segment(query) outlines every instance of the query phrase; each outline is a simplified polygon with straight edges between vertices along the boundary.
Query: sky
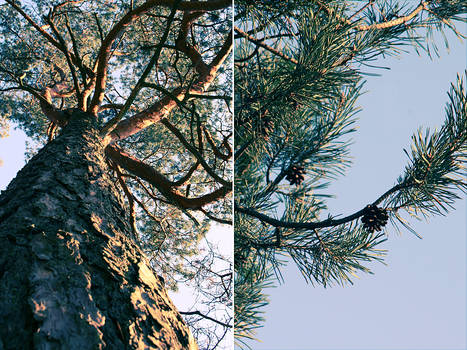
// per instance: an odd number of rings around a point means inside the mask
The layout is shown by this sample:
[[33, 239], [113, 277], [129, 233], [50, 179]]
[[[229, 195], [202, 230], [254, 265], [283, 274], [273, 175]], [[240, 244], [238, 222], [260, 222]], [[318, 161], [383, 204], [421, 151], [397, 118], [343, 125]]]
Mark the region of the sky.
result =
[[[444, 217], [434, 217], [427, 222], [415, 222], [413, 226], [423, 239], [419, 239], [406, 230], [400, 235], [388, 224], [388, 241], [379, 247], [387, 250], [386, 265], [375, 263], [367, 265], [375, 275], [359, 273], [353, 285], [327, 287], [307, 285], [293, 264], [289, 264], [283, 274], [285, 282], [276, 288], [268, 289], [270, 304], [264, 309], [266, 321], [256, 336], [263, 342], [248, 342], [251, 347], [258, 350], [289, 349], [388, 349], [466, 349], [466, 225], [467, 217], [466, 200], [465, 196], [455, 204], [457, 210]], [[449, 53], [440, 45], [441, 57], [432, 61], [424, 55], [420, 56], [412, 52], [398, 58], [389, 58], [375, 63], [392, 69], [378, 71], [379, 77], [368, 76], [364, 94], [357, 102], [363, 109], [359, 114], [358, 129], [354, 134], [351, 149], [353, 164], [346, 175], [330, 186], [328, 192], [336, 196], [329, 204], [330, 213], [346, 215], [357, 211], [394, 185], [408, 160], [402, 150], [410, 148], [410, 136], [421, 126], [440, 127], [444, 120], [444, 109], [450, 82], [455, 82], [458, 71], [461, 75], [466, 68], [466, 44], [449, 35], [451, 49]]]

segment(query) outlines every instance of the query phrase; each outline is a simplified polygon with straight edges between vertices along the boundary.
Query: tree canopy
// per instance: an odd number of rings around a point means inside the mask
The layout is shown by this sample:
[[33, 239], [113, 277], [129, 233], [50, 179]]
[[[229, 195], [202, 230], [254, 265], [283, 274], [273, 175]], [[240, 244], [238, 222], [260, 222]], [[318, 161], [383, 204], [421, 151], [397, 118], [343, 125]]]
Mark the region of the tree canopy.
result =
[[434, 214], [443, 214], [454, 208], [454, 202], [467, 188], [463, 175], [466, 158], [467, 99], [465, 91], [465, 77], [460, 76], [450, 89], [445, 122], [438, 131], [419, 131], [414, 134], [406, 168], [391, 188], [382, 189], [368, 205], [353, 213], [328, 213], [326, 185], [343, 175], [350, 165], [351, 135], [355, 132], [357, 107], [356, 102], [361, 94], [364, 75], [376, 57], [400, 54], [406, 45], [431, 55], [437, 54], [437, 47], [431, 39], [435, 31], [451, 30], [460, 36], [455, 27], [457, 21], [465, 21], [466, 5], [464, 1], [424, 1], [414, 4], [404, 4], [394, 1], [371, 1], [359, 2], [315, 1], [307, 2], [298, 0], [285, 3], [237, 1], [235, 9], [235, 299], [235, 333], [240, 346], [245, 338], [254, 338], [255, 330], [263, 322], [262, 307], [268, 303], [264, 289], [282, 281], [281, 269], [284, 263], [292, 260], [308, 283], [325, 285], [352, 283], [351, 277], [360, 271], [369, 272], [369, 262], [382, 261], [384, 254], [378, 245], [387, 239], [385, 229], [388, 222], [397, 229], [404, 228], [414, 233], [405, 214], [421, 218]]
[[[201, 310], [205, 320], [222, 327], [223, 331], [200, 334], [199, 342], [210, 348], [223, 338], [230, 325], [231, 275], [228, 261], [209, 245], [200, 249], [201, 243], [212, 222], [229, 225], [231, 221], [232, 128], [231, 123], [231, 68], [229, 63], [232, 46], [231, 19], [231, 2], [223, 0], [201, 1], [162, 0], [126, 1], [21, 1], [7, 0], [0, 5], [0, 126], [3, 131], [8, 123], [21, 127], [35, 143], [31, 152], [53, 139], [76, 109], [92, 114], [98, 120], [115, 183], [126, 200], [131, 216], [134, 237], [149, 256], [152, 264], [171, 289], [177, 289], [177, 283], [193, 281], [204, 293], [207, 308]], [[215, 265], [213, 261], [223, 261], [223, 265]], [[209, 278], [209, 285], [203, 284]]]

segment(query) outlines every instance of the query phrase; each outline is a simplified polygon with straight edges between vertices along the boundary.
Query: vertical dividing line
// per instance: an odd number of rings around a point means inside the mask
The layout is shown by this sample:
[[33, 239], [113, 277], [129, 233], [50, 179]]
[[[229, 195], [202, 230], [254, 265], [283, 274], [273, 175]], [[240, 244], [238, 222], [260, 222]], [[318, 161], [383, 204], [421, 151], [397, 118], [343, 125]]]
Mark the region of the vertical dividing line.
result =
[[[232, 42], [232, 56], [231, 60], [232, 76], [232, 87], [231, 91], [232, 95], [231, 105], [232, 113], [231, 125], [232, 133], [232, 179], [232, 198], [231, 202], [232, 224], [232, 233], [235, 237], [235, 215], [234, 209], [235, 191], [235, 127], [234, 129], [235, 121], [235, 64], [234, 66], [235, 58], [235, 36], [234, 29], [235, 7], [235, 2], [236, 1], [232, 0], [231, 22]], [[233, 329], [231, 334], [231, 338], [232, 344], [235, 344], [235, 266], [234, 262], [235, 258], [235, 238], [233, 236], [232, 257], [232, 282], [231, 286], [232, 290], [232, 305], [233, 325]]]

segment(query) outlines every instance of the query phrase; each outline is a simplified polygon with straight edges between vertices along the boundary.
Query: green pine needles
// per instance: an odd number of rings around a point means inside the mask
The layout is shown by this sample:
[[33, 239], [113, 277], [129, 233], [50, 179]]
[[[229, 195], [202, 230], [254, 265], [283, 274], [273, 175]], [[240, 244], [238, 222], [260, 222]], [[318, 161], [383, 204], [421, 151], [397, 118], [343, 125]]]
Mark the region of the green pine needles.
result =
[[414, 137], [407, 167], [394, 186], [359, 211], [343, 217], [327, 211], [326, 201], [329, 196], [325, 191], [329, 182], [344, 174], [350, 165], [349, 148], [358, 110], [356, 103], [361, 93], [365, 71], [378, 56], [399, 54], [406, 45], [431, 55], [438, 53], [432, 38], [433, 31], [447, 29], [462, 37], [455, 27], [456, 22], [464, 21], [467, 8], [465, 1], [423, 1], [419, 3], [403, 5], [397, 1], [294, 1], [284, 2], [264, 1], [236, 1], [235, 34], [235, 333], [238, 346], [247, 347], [246, 339], [254, 339], [256, 330], [265, 318], [261, 308], [268, 303], [264, 289], [282, 281], [281, 268], [287, 262], [294, 262], [307, 282], [324, 286], [348, 283], [360, 271], [371, 273], [368, 267], [375, 261], [383, 261], [384, 251], [378, 248], [386, 239], [386, 226], [403, 227], [415, 233], [402, 214], [406, 212], [418, 218], [446, 213], [467, 188], [465, 177], [467, 118], [465, 77], [461, 77], [452, 85], [446, 110], [446, 121], [439, 131], [419, 131]]

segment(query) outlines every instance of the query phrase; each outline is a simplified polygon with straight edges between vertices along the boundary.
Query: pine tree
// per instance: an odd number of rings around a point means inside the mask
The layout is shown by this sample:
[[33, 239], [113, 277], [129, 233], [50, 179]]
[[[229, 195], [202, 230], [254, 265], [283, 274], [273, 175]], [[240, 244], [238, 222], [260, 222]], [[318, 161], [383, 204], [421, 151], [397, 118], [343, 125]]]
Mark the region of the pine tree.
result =
[[268, 302], [265, 289], [282, 282], [281, 267], [289, 261], [294, 262], [308, 283], [325, 285], [352, 283], [351, 277], [360, 272], [370, 272], [369, 266], [375, 261], [383, 261], [384, 253], [378, 246], [387, 239], [386, 227], [404, 228], [416, 234], [404, 217], [407, 213], [416, 218], [445, 213], [454, 208], [455, 200], [466, 191], [465, 170], [467, 143], [467, 100], [464, 77], [459, 76], [450, 88], [445, 121], [438, 131], [420, 131], [414, 134], [407, 167], [392, 187], [375, 196], [373, 201], [356, 212], [338, 217], [341, 213], [328, 213], [326, 203], [329, 194], [325, 190], [328, 182], [342, 176], [351, 164], [349, 157], [351, 136], [355, 129], [357, 108], [356, 102], [361, 93], [366, 69], [376, 57], [401, 53], [402, 46], [409, 45], [432, 56], [438, 50], [431, 39], [434, 31], [451, 30], [459, 36], [455, 25], [465, 20], [467, 5], [466, 1], [426, 1], [404, 5], [395, 1], [314, 1], [291, 0], [286, 2], [262, 1], [237, 1], [235, 8], [235, 176], [235, 260], [235, 335], [239, 346], [247, 346], [244, 339], [253, 339], [264, 318], [261, 310]]
[[[211, 310], [226, 308], [231, 303], [228, 270], [220, 273], [215, 266], [201, 266], [209, 259], [224, 259], [213, 248], [203, 254], [199, 245], [211, 222], [230, 223], [231, 168], [230, 79], [229, 57], [232, 46], [230, 1], [119, 1], [24, 1], [6, 0], [0, 7], [0, 109], [2, 129], [6, 121], [22, 128], [34, 141], [30, 160], [0, 196], [0, 234], [3, 243], [0, 252], [0, 348], [115, 349], [139, 348], [164, 349], [196, 349], [197, 345], [187, 325], [168, 297], [166, 289], [175, 289], [179, 280], [196, 280], [204, 289], [208, 278]], [[223, 329], [205, 336], [195, 328], [201, 348], [212, 348], [231, 328], [228, 311], [222, 316], [190, 312]]]

